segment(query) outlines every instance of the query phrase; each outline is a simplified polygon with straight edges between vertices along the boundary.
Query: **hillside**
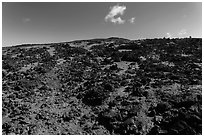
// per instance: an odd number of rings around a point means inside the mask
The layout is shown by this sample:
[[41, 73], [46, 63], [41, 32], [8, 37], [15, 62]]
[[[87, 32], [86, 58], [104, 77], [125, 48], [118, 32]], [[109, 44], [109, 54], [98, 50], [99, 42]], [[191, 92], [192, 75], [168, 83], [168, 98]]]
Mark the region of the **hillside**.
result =
[[131, 40], [114, 37], [106, 39], [102, 39], [80, 40], [60, 43], [19, 45], [11, 47], [2, 47], [2, 134], [6, 135], [10, 134], [27, 135], [66, 135], [70, 134], [85, 135], [127, 135], [131, 134], [144, 135], [165, 135], [180, 134], [195, 135], [202, 134], [202, 39], [196, 38], [174, 39], [157, 39]]

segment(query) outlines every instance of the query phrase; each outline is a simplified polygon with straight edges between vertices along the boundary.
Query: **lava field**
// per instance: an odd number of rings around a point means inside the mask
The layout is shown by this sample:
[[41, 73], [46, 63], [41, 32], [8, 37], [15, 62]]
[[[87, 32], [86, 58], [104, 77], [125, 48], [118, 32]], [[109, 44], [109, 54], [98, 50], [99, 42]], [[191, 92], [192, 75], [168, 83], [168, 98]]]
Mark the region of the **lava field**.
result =
[[114, 37], [105, 39], [99, 39], [81, 40], [61, 43], [39, 44], [28, 44], [2, 48], [2, 134], [5, 135], [202, 135], [202, 38], [176, 38], [172, 39], [166, 38], [135, 40], [131, 40]]

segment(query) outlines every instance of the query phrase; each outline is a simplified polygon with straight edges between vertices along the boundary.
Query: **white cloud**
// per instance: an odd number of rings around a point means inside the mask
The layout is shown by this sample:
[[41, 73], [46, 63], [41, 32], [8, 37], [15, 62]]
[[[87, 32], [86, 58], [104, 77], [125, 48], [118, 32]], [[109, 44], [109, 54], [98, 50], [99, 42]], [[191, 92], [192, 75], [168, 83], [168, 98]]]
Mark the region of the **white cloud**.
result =
[[167, 32], [166, 34], [167, 38], [171, 38], [172, 37], [171, 33]]
[[180, 36], [185, 36], [187, 33], [186, 29], [182, 29], [178, 34]]
[[135, 20], [135, 17], [131, 17], [133, 18], [129, 19], [129, 22], [133, 24]]
[[24, 18], [21, 20], [25, 23], [30, 22], [32, 20], [29, 18]]
[[119, 17], [117, 18], [112, 18], [111, 21], [112, 22], [115, 24], [117, 23], [120, 24], [124, 24], [125, 22], [125, 20], [123, 20]]
[[112, 7], [110, 7], [110, 12], [106, 15], [105, 20], [107, 23], [109, 21], [115, 23], [113, 24], [119, 23], [117, 24], [121, 24], [125, 23], [125, 20], [121, 19], [121, 17], [115, 18], [115, 16], [119, 15], [123, 15], [125, 10], [126, 10], [126, 6], [119, 6], [119, 4], [116, 5]]

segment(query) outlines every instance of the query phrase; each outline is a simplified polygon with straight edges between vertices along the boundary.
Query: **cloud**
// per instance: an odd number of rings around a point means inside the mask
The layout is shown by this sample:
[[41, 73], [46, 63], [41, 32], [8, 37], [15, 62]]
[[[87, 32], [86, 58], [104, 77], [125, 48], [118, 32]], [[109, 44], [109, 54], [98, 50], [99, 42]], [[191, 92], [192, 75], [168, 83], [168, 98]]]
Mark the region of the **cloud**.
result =
[[112, 22], [115, 24], [117, 23], [120, 24], [124, 24], [125, 22], [125, 20], [123, 20], [119, 17], [117, 18], [112, 18], [111, 21]]
[[21, 20], [25, 23], [30, 22], [32, 20], [29, 18], [24, 18]]
[[131, 17], [133, 18], [129, 19], [129, 22], [133, 24], [135, 20], [135, 17]]
[[167, 32], [166, 34], [167, 38], [171, 38], [172, 37], [171, 33]]
[[125, 22], [125, 20], [121, 19], [121, 17], [114, 18], [116, 17], [114, 16], [123, 15], [125, 10], [126, 10], [126, 6], [121, 6], [118, 4], [112, 7], [110, 7], [110, 12], [106, 15], [105, 20], [107, 23], [109, 21], [114, 23], [114, 24], [118, 23], [119, 24], [124, 24]]
[[182, 29], [178, 34], [180, 36], [185, 36], [187, 33], [186, 29]]

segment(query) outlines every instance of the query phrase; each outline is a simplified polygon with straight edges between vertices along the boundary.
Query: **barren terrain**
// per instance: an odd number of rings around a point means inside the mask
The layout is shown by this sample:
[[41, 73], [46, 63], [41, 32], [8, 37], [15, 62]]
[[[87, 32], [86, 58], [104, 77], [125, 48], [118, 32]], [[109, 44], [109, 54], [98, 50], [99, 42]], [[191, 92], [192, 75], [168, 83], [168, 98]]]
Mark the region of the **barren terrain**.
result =
[[113, 37], [106, 39], [101, 39], [83, 40], [60, 43], [23, 45], [2, 48], [2, 134], [6, 135], [10, 134], [23, 135], [66, 135], [70, 134], [79, 135], [121, 135], [135, 134], [142, 135], [146, 134], [150, 135], [189, 134], [202, 134], [202, 46], [202, 39], [193, 38], [177, 39], [157, 39], [131, 40]]

